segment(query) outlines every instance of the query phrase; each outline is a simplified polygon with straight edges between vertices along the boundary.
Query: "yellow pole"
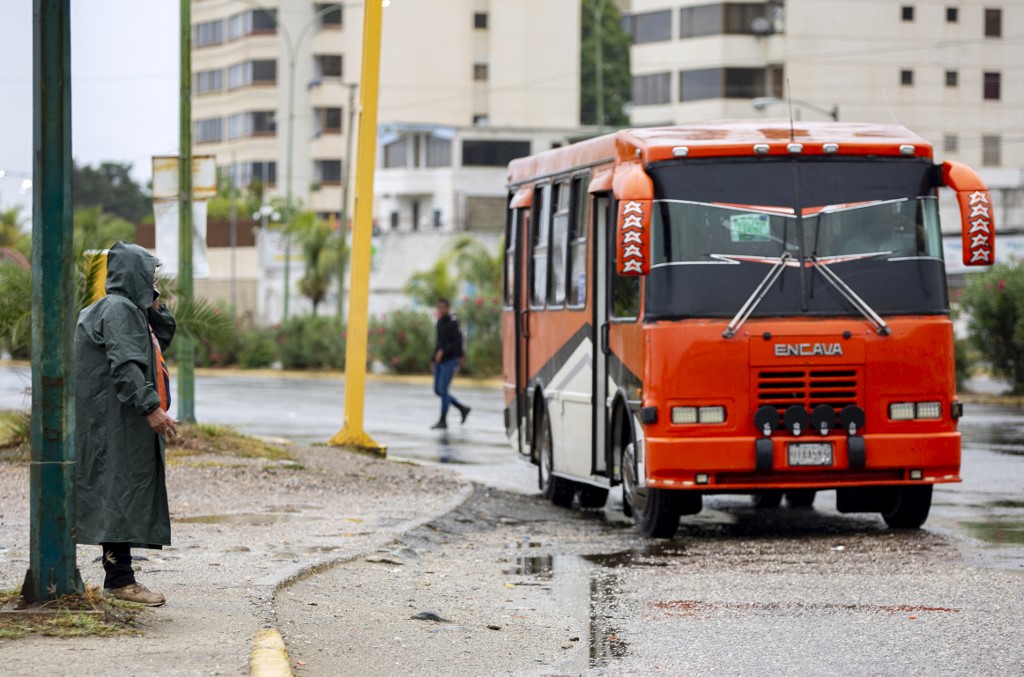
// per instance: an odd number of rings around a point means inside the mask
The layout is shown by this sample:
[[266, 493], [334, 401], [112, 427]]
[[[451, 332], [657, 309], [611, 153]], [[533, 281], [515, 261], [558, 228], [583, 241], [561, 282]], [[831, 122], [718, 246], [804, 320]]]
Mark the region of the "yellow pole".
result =
[[105, 288], [107, 269], [107, 250], [87, 250], [85, 253], [85, 270], [89, 286], [89, 293], [86, 305], [90, 305], [106, 295]]
[[386, 448], [371, 438], [363, 428], [368, 327], [368, 303], [372, 226], [373, 186], [375, 159], [382, 15], [382, 0], [368, 0], [364, 5], [364, 25], [360, 89], [361, 110], [358, 133], [358, 149], [355, 179], [356, 192], [350, 274], [350, 287], [346, 353], [344, 427], [328, 441], [331, 445], [351, 447], [385, 456]]

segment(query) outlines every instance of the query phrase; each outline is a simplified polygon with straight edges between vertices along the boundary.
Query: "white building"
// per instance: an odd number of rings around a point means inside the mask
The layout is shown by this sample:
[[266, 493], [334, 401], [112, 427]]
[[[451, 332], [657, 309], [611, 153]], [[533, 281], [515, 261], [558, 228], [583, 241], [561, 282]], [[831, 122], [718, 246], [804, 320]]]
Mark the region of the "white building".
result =
[[[1018, 27], [1024, 26], [1024, 0], [783, 0], [713, 3], [702, 0], [624, 0], [624, 26], [632, 34], [631, 67], [633, 75], [632, 122], [637, 125], [679, 123], [721, 118], [788, 117], [790, 98], [794, 120], [820, 120], [835, 116], [843, 120], [886, 122], [897, 121], [933, 142], [937, 160], [960, 160], [979, 170], [994, 193], [999, 230], [1005, 235], [1024, 230], [1024, 47]], [[953, 211], [944, 211], [945, 230], [956, 231], [960, 222]]]
[[[398, 253], [406, 247], [377, 242], [378, 270], [388, 270], [386, 283], [376, 271], [371, 277], [371, 290], [380, 278], [389, 293], [371, 296], [371, 314], [403, 302], [397, 290], [413, 271], [431, 267], [450, 236], [462, 230], [488, 231], [496, 244], [502, 222], [495, 222], [498, 201], [503, 209], [506, 153], [533, 152], [562, 142], [577, 130], [579, 115], [579, 3], [574, 0], [391, 0], [383, 11], [379, 112], [380, 127], [374, 213], [375, 228], [382, 238], [420, 230], [434, 237], [420, 237], [411, 258]], [[244, 187], [256, 180], [268, 182], [271, 196], [288, 196], [327, 218], [341, 213], [349, 150], [355, 153], [353, 102], [358, 100], [363, 12], [361, 3], [333, 4], [308, 0], [193, 0], [193, 152], [217, 155], [218, 165]], [[283, 272], [280, 265], [262, 267], [257, 315], [262, 322], [276, 322], [282, 314]], [[290, 314], [305, 313], [309, 303], [294, 290], [302, 262], [293, 254]], [[280, 262], [284, 252], [266, 250], [260, 259]], [[324, 307], [335, 308], [336, 299], [327, 299]]]

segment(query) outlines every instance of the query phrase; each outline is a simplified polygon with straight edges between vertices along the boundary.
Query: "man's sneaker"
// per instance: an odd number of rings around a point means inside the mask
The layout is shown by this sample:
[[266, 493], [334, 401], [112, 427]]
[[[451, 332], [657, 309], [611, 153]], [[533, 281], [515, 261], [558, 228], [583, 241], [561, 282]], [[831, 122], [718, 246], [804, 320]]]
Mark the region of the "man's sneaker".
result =
[[143, 585], [135, 583], [126, 586], [110, 590], [111, 594], [117, 599], [147, 606], [160, 606], [166, 603], [165, 597], [161, 594], [153, 592]]
[[446, 430], [448, 426], [444, 420], [442, 420], [432, 425], [430, 429], [435, 430]]
[[465, 422], [472, 408], [468, 406], [464, 406], [460, 408], [461, 416], [461, 423], [465, 423]]

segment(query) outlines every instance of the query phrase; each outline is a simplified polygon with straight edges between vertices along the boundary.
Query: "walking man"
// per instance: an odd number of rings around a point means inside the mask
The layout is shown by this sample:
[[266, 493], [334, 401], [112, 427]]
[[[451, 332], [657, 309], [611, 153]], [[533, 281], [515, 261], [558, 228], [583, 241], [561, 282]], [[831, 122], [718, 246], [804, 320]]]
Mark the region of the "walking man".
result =
[[436, 306], [437, 319], [436, 330], [437, 335], [433, 358], [434, 368], [434, 392], [441, 398], [441, 408], [440, 419], [431, 428], [437, 430], [447, 429], [447, 414], [450, 406], [453, 406], [461, 412], [461, 423], [465, 422], [472, 408], [459, 402], [449, 391], [452, 378], [464, 355], [462, 334], [456, 317], [450, 313], [449, 302], [445, 299], [438, 299]]
[[80, 313], [75, 333], [77, 493], [76, 497], [77, 543], [101, 545], [105, 578], [103, 587], [119, 599], [151, 606], [163, 605], [165, 597], [136, 582], [132, 566], [131, 547], [158, 548], [170, 544], [170, 522], [165, 477], [164, 436], [177, 434], [177, 423], [166, 412], [170, 402], [169, 376], [162, 355], [174, 335], [175, 321], [155, 290], [157, 259], [141, 246], [117, 242], [107, 253], [106, 295]]

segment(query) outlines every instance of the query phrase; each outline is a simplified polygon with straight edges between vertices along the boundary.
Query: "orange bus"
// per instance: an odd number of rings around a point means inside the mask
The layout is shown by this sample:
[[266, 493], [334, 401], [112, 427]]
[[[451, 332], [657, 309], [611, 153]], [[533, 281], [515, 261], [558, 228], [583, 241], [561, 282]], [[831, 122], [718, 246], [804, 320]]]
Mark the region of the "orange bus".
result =
[[917, 528], [927, 519], [934, 484], [960, 481], [960, 414], [955, 388], [953, 344], [937, 203], [939, 186], [951, 187], [959, 203], [965, 264], [989, 265], [994, 257], [994, 224], [988, 188], [973, 170], [957, 162], [934, 163], [931, 143], [897, 125], [784, 121], [734, 121], [621, 131], [514, 160], [509, 165], [503, 312], [505, 425], [514, 450], [537, 465], [542, 495], [561, 506], [603, 507], [611, 487], [623, 484], [623, 508], [645, 537], [672, 537], [681, 515], [699, 513], [705, 494], [747, 493], [762, 507], [812, 504], [817, 491], [835, 489], [840, 512], [879, 512], [892, 528]]

